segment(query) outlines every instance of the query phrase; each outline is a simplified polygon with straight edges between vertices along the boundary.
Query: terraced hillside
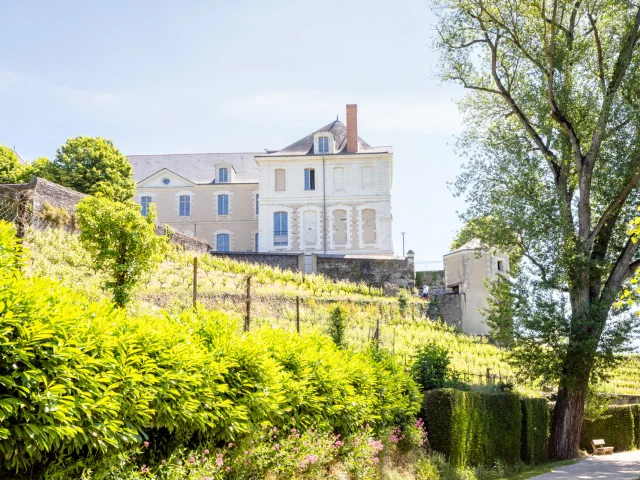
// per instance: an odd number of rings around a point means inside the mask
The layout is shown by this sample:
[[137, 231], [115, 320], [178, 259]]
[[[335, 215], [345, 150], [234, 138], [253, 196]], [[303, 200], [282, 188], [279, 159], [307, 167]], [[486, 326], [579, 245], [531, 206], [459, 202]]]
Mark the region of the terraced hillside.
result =
[[[471, 383], [486, 383], [488, 374], [496, 380], [513, 381], [514, 372], [506, 360], [508, 352], [489, 343], [486, 339], [463, 334], [425, 317], [426, 305], [418, 298], [385, 298], [379, 290], [347, 282], [334, 282], [321, 276], [307, 275], [200, 254], [198, 277], [198, 300], [209, 308], [222, 310], [236, 314], [239, 323], [244, 321], [247, 277], [251, 275], [251, 324], [256, 326], [267, 323], [273, 326], [291, 330], [296, 328], [296, 311], [299, 311], [299, 329], [327, 331], [331, 312], [337, 304], [343, 305], [348, 313], [346, 337], [350, 344], [363, 346], [374, 340], [377, 328], [379, 345], [400, 356], [408, 365], [417, 346], [433, 341], [446, 347], [450, 354], [452, 367], [461, 375], [462, 379]], [[31, 254], [26, 270], [27, 275], [51, 277], [97, 300], [109, 297], [103, 287], [105, 277], [90, 267], [90, 259], [76, 235], [61, 230], [29, 231], [26, 242]], [[169, 255], [157, 271], [144, 280], [129, 308], [133, 311], [146, 312], [164, 309], [175, 312], [191, 307], [193, 286], [193, 253], [175, 251]], [[640, 355], [625, 356], [608, 382], [600, 387], [603, 392], [619, 394], [640, 393]], [[539, 389], [539, 385], [517, 384], [518, 388], [529, 391]]]

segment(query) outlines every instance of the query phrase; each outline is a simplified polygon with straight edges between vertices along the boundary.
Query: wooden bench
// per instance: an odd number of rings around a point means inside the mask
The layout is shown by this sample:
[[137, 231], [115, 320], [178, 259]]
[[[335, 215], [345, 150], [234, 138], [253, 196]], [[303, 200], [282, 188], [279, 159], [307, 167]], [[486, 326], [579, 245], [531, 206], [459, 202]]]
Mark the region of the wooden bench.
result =
[[593, 454], [596, 455], [613, 454], [614, 447], [610, 446], [605, 446], [605, 441], [602, 439], [593, 439], [592, 442]]

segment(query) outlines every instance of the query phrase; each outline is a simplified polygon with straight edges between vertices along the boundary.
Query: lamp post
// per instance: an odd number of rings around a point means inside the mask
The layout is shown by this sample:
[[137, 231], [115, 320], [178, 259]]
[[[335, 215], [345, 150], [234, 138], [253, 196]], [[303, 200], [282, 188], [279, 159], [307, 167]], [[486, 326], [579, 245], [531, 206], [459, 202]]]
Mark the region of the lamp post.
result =
[[402, 247], [403, 257], [405, 257], [405, 236], [406, 232], [401, 232], [402, 238]]

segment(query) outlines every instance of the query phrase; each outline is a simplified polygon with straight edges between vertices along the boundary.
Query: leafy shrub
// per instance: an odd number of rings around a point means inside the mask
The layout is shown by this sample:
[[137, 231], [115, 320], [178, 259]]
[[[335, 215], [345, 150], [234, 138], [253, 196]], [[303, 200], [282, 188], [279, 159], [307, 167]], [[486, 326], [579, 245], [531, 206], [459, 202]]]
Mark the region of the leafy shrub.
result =
[[545, 398], [521, 398], [522, 414], [521, 460], [526, 463], [531, 464], [536, 464], [545, 462], [548, 458], [548, 441], [550, 420], [549, 417], [549, 407]]
[[0, 456], [0, 477], [7, 478], [7, 471], [37, 469], [65, 456], [111, 456], [147, 438], [161, 444], [161, 438], [171, 438], [163, 446], [169, 453], [182, 443], [195, 441], [234, 442], [245, 437], [258, 425], [289, 426], [294, 419], [299, 428], [308, 429], [314, 426], [342, 435], [352, 434], [368, 423], [376, 431], [408, 423], [419, 407], [417, 387], [394, 359], [386, 353], [339, 349], [328, 337], [317, 333], [299, 336], [295, 333], [264, 328], [242, 335], [235, 321], [220, 313], [200, 310], [176, 316], [152, 317], [132, 317], [108, 303], [93, 303], [48, 279], [24, 278], [19, 270], [23, 254], [9, 225], [0, 221]]
[[447, 381], [449, 364], [448, 351], [447, 349], [435, 343], [428, 343], [417, 350], [411, 372], [414, 379], [425, 391], [444, 387]]
[[72, 216], [64, 207], [56, 207], [47, 202], [45, 202], [38, 213], [38, 218], [42, 221], [51, 226], [58, 228], [64, 228], [70, 225], [72, 221]]
[[632, 410], [634, 421], [634, 442], [636, 448], [640, 449], [640, 405], [632, 405]]
[[95, 268], [108, 272], [109, 280], [106, 286], [113, 291], [115, 304], [122, 306], [130, 300], [132, 290], [143, 274], [153, 269], [161, 260], [161, 254], [166, 248], [166, 239], [155, 234], [155, 212], [152, 207], [146, 217], [140, 216], [140, 207], [132, 202], [120, 203], [105, 198], [87, 197], [79, 203], [77, 211], [78, 221], [81, 231], [81, 240], [86, 248], [92, 255]]
[[424, 399], [422, 413], [428, 426], [430, 444], [433, 449], [444, 454], [452, 466], [462, 466], [493, 465], [497, 460], [512, 465], [519, 461], [522, 420], [522, 413], [518, 395], [510, 393], [486, 394], [447, 389], [426, 392]]
[[336, 345], [341, 346], [345, 346], [345, 337], [346, 321], [347, 311], [343, 306], [339, 305], [332, 310], [331, 314], [330, 335]]
[[633, 449], [635, 444], [634, 413], [634, 405], [625, 405], [621, 406], [612, 406], [607, 409], [606, 414], [595, 420], [584, 420], [582, 430], [580, 448], [592, 452], [591, 441], [594, 439], [604, 439], [607, 445], [614, 446], [615, 451], [624, 451]]

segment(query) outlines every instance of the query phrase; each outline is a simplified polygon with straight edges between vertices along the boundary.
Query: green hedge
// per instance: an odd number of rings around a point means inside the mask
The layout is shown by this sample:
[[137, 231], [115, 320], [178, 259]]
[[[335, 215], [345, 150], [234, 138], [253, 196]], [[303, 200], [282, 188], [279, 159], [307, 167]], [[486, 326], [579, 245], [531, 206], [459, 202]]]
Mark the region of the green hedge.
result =
[[624, 451], [633, 449], [635, 444], [634, 427], [634, 412], [638, 410], [636, 405], [625, 405], [621, 406], [612, 406], [608, 408], [605, 414], [602, 418], [592, 421], [584, 419], [580, 445], [581, 448], [590, 452], [592, 451], [591, 442], [594, 439], [604, 439], [607, 445], [615, 447], [615, 451]]
[[546, 398], [521, 398], [522, 416], [522, 429], [521, 458], [525, 463], [532, 464], [544, 463], [548, 458], [548, 444], [550, 417], [548, 404]]
[[499, 460], [513, 465], [520, 459], [521, 442], [522, 412], [519, 395], [509, 393], [489, 394], [446, 389], [427, 392], [424, 399], [422, 411], [428, 427], [430, 443], [433, 449], [443, 453], [453, 465], [460, 466], [491, 465]]
[[634, 422], [634, 443], [636, 448], [640, 449], [640, 405], [634, 404], [636, 405], [632, 405], [632, 411]]

